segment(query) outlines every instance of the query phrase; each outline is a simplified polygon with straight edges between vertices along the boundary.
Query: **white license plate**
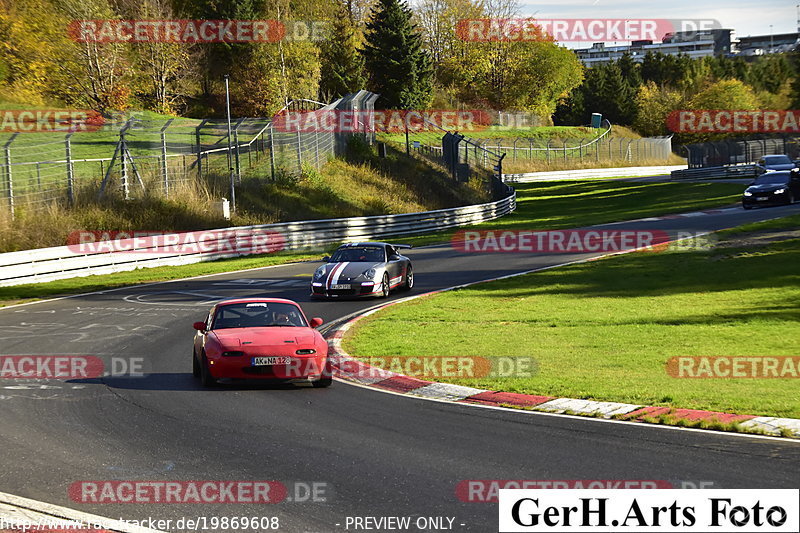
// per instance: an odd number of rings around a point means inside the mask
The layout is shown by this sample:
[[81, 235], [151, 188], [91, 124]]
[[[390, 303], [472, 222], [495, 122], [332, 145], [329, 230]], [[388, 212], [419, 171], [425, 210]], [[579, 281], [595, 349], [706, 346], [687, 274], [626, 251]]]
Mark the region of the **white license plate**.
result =
[[291, 357], [253, 357], [251, 360], [251, 366], [281, 365], [289, 365]]
[[759, 197], [758, 196], [757, 201], [766, 201], [770, 198], [766, 197]]
[[331, 289], [336, 290], [347, 290], [352, 288], [351, 284], [333, 284], [332, 286], [331, 284]]

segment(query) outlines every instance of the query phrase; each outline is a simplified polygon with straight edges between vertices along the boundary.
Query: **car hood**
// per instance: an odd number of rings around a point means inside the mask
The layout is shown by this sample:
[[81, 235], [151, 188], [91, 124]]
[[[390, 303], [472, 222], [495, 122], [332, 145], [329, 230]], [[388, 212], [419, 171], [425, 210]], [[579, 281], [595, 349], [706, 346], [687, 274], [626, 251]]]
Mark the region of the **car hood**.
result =
[[788, 184], [758, 184], [749, 186], [746, 190], [753, 193], [760, 192], [771, 192], [783, 188], [788, 187]]
[[783, 164], [779, 164], [767, 165], [764, 168], [771, 171], [777, 171], [790, 170], [796, 167], [796, 165], [792, 163], [787, 163]]
[[307, 327], [250, 327], [246, 328], [234, 328], [218, 330], [213, 330], [214, 335], [223, 347], [227, 349], [241, 349], [251, 347], [255, 348], [268, 346], [301, 345], [313, 344], [315, 340], [314, 330]]
[[359, 276], [364, 272], [372, 268], [377, 269], [383, 267], [385, 263], [381, 262], [344, 262], [340, 263], [328, 263], [326, 270], [326, 279], [332, 275], [339, 280], [350, 280]]

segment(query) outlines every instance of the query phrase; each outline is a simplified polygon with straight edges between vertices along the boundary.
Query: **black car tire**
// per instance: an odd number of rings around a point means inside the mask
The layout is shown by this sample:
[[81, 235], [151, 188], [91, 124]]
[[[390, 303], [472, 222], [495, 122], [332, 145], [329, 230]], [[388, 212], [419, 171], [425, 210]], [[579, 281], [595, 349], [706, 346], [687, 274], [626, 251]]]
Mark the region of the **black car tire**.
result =
[[192, 373], [195, 378], [199, 378], [201, 375], [201, 371], [200, 366], [193, 348], [192, 359]]
[[403, 291], [410, 291], [413, 287], [414, 283], [414, 279], [413, 272], [411, 265], [409, 263], [406, 273], [406, 280], [403, 286]]
[[387, 298], [389, 297], [390, 291], [389, 282], [389, 278], [387, 273], [384, 273], [384, 275], [382, 281], [382, 297]]
[[205, 387], [211, 388], [217, 384], [217, 380], [211, 375], [208, 361], [205, 355], [206, 354], [202, 354], [202, 361], [200, 371], [201, 384]]
[[789, 190], [787, 197], [787, 205], [792, 205], [795, 201], [795, 199], [793, 193], [790, 191]]
[[315, 388], [326, 388], [330, 386], [333, 382], [332, 377], [332, 368], [329, 359], [326, 359], [325, 367], [323, 373], [322, 377], [318, 380], [312, 382], [312, 386]]
[[752, 209], [752, 206], [748, 205], [744, 203], [743, 202], [742, 206], [745, 210], [749, 210]]

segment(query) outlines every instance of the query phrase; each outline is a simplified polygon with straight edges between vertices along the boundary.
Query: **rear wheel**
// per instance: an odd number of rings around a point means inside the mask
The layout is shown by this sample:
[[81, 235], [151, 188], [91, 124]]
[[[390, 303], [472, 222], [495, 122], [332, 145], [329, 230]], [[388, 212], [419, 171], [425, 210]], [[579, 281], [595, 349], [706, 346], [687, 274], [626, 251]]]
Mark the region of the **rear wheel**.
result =
[[414, 284], [414, 278], [413, 271], [411, 265], [409, 265], [406, 272], [406, 280], [403, 286], [403, 290], [408, 291], [412, 289]]
[[382, 281], [382, 295], [384, 298], [388, 298], [390, 293], [389, 278], [387, 273], [384, 273]]
[[209, 363], [205, 354], [202, 354], [202, 361], [200, 370], [200, 374], [201, 382], [204, 387], [212, 387], [217, 384], [217, 380], [211, 375], [209, 367]]

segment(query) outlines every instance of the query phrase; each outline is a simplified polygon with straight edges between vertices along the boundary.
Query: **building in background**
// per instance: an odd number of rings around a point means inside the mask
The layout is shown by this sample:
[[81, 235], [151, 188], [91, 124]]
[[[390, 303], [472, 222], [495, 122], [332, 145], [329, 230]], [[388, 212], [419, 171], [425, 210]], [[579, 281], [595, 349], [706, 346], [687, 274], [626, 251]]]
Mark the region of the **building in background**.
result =
[[607, 46], [603, 43], [594, 43], [591, 48], [577, 49], [575, 51], [581, 61], [588, 67], [619, 59], [626, 53], [630, 54], [635, 61], [641, 62], [648, 52], [659, 53], [670, 55], [684, 54], [692, 58], [700, 58], [710, 56], [724, 56], [732, 53], [732, 29], [711, 29], [706, 30], [687, 32], [678, 32], [668, 35], [659, 43], [648, 40], [634, 41], [629, 45], [615, 46]]
[[741, 37], [736, 44], [736, 49], [737, 53], [743, 56], [757, 56], [772, 53], [776, 53], [789, 52], [795, 49], [800, 43], [800, 33], [782, 33], [784, 34], [765, 35]]

